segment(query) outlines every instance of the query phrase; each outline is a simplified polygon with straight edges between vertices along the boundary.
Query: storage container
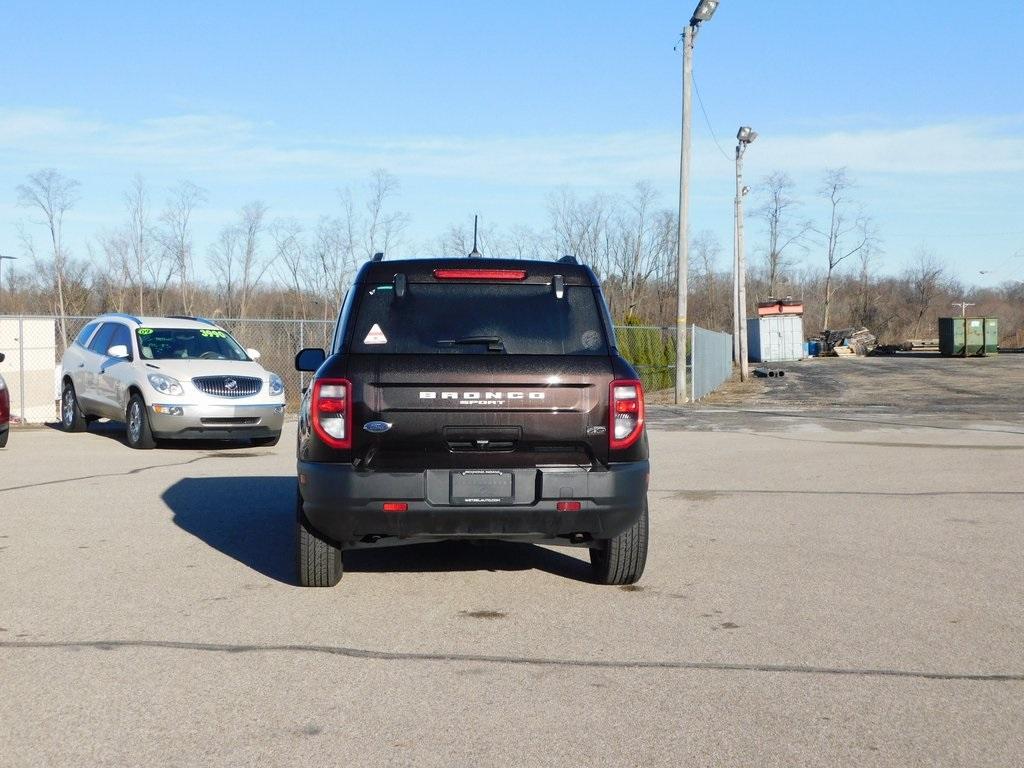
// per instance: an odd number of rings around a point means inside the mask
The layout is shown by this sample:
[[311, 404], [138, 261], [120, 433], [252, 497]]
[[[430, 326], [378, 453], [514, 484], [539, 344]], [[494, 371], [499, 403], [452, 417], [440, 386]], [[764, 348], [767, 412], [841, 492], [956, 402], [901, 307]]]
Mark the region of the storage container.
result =
[[797, 315], [776, 315], [747, 319], [748, 347], [748, 359], [752, 362], [772, 362], [795, 361], [803, 359], [804, 346], [802, 317]]

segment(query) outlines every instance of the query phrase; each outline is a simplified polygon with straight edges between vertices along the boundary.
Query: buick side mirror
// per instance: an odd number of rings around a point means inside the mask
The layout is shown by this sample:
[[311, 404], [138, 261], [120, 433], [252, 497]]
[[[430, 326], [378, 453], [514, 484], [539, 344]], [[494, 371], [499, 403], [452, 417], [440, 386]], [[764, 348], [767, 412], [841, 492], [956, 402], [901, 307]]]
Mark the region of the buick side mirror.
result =
[[110, 357], [125, 359], [129, 357], [128, 346], [121, 344], [119, 345], [114, 345], [108, 349], [107, 354]]
[[259, 351], [251, 348], [246, 349], [246, 354], [254, 361], [260, 359], [261, 355]]
[[307, 348], [302, 350], [295, 356], [295, 366], [296, 370], [306, 372], [313, 372], [317, 371], [326, 359], [326, 354], [325, 350], [318, 348]]

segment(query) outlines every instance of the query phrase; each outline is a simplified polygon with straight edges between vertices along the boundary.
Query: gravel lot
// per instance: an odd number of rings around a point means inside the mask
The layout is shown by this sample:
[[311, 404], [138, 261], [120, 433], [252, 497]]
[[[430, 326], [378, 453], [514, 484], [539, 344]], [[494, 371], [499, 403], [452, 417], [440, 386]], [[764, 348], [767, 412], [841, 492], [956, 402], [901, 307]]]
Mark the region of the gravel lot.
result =
[[[1024, 429], [1018, 412], [900, 414], [861, 409], [770, 410], [757, 403], [751, 408], [652, 409], [652, 549], [647, 574], [634, 589], [593, 586], [576, 551], [507, 545], [428, 545], [354, 554], [338, 589], [305, 591], [292, 584], [293, 441], [269, 450], [212, 446], [132, 452], [110, 433], [66, 435], [51, 430], [17, 431], [0, 458], [0, 759], [4, 766], [322, 765], [559, 766], [1021, 765], [1024, 760], [1024, 556]], [[837, 366], [886, 366], [889, 361], [835, 361]]]
[[899, 353], [893, 356], [813, 358], [794, 363], [773, 364], [767, 367], [785, 370], [783, 378], [753, 378], [747, 383], [731, 382], [705, 400], [704, 404], [717, 405], [800, 409], [867, 408], [900, 414], [913, 413], [965, 415], [982, 419], [1020, 417], [1024, 412], [1024, 354], [1004, 354], [978, 358], [943, 358], [937, 353]]

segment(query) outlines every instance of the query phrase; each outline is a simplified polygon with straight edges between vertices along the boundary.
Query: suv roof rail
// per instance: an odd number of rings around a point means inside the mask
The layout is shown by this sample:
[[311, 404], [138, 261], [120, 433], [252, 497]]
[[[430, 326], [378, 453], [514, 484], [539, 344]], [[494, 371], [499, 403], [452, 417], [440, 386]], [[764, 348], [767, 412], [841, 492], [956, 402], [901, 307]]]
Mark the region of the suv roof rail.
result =
[[375, 262], [379, 262], [383, 261], [385, 256], [384, 252], [377, 252], [373, 254], [372, 261]]
[[137, 317], [126, 313], [116, 312], [110, 313], [105, 313], [100, 317], [115, 317], [132, 321], [138, 325], [142, 326], [142, 321]]
[[579, 262], [575, 256], [571, 255], [565, 255], [557, 259], [557, 263], [574, 264], [579, 264]]
[[171, 319], [191, 320], [213, 326], [217, 324], [206, 318], [197, 316], [179, 315], [168, 315], [167, 317]]

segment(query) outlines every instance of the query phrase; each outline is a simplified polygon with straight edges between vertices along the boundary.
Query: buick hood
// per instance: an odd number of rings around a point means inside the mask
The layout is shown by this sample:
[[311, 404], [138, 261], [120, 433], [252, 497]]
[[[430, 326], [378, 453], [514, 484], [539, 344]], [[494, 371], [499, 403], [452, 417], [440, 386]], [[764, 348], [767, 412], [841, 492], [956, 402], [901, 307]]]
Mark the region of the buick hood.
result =
[[258, 378], [264, 381], [268, 380], [269, 374], [258, 362], [249, 361], [214, 360], [192, 359], [162, 359], [158, 360], [142, 360], [142, 369], [148, 373], [155, 372], [170, 376], [181, 381], [189, 381], [194, 377], [223, 375], [230, 376], [245, 376]]

